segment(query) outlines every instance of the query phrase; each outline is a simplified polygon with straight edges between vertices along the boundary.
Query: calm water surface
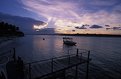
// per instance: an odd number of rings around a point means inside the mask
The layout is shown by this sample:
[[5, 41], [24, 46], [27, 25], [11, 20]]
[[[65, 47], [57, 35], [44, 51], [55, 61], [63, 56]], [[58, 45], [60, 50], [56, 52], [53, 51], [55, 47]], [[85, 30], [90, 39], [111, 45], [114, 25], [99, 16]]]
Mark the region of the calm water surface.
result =
[[[50, 58], [55, 56], [59, 56], [67, 54], [69, 49], [70, 50], [72, 50], [68, 53], [74, 53], [73, 50], [74, 52], [76, 48], [82, 49], [91, 50], [91, 56], [92, 60], [90, 63], [90, 79], [121, 79], [121, 38], [105, 37], [90, 37], [74, 36], [70, 36], [68, 37], [72, 37], [75, 42], [77, 42], [77, 45], [75, 46], [70, 47], [63, 45], [63, 39], [62, 41], [63, 36], [41, 35], [26, 35], [25, 37], [19, 38], [18, 38], [11, 43], [5, 47], [0, 49], [1, 50], [9, 49], [13, 47], [16, 47], [16, 51], [17, 55], [21, 56], [26, 62], [29, 62], [43, 59]], [[85, 70], [83, 70], [84, 66], [79, 68], [83, 69], [79, 72], [81, 73], [85, 73]], [[42, 39], [45, 38], [45, 40]]]

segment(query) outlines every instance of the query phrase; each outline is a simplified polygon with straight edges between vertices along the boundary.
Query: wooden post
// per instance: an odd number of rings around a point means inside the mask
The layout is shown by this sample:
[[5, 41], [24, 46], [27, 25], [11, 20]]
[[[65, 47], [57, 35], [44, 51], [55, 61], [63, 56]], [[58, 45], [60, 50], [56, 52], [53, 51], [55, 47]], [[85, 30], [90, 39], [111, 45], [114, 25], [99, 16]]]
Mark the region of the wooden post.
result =
[[62, 70], [62, 74], [64, 75], [60, 76], [63, 78], [61, 79], [66, 79], [66, 70], [64, 70], [66, 69]]
[[77, 52], [76, 56], [78, 56], [79, 50], [77, 47]]
[[12, 57], [13, 57], [12, 52], [11, 50], [9, 51]]
[[70, 53], [69, 52], [69, 48], [68, 51], [68, 56]]
[[68, 56], [67, 55], [68, 59], [68, 66], [70, 63], [70, 53], [69, 52], [70, 52], [68, 48]]
[[80, 63], [82, 60], [82, 53], [79, 54], [81, 54], [80, 57]]
[[51, 64], [51, 72], [53, 72], [53, 59], [52, 57]]
[[29, 63], [29, 79], [31, 79], [31, 63]]
[[78, 79], [78, 65], [76, 65], [76, 70], [75, 75], [75, 79]]
[[89, 74], [88, 76], [89, 70], [89, 63], [90, 51], [88, 51], [88, 55], [87, 62], [87, 68], [86, 75], [86, 79], [88, 79]]
[[82, 54], [81, 52], [81, 56], [82, 58]]
[[68, 55], [68, 65], [70, 65], [70, 55]]
[[13, 49], [13, 57], [15, 63], [16, 61], [16, 52], [14, 47]]

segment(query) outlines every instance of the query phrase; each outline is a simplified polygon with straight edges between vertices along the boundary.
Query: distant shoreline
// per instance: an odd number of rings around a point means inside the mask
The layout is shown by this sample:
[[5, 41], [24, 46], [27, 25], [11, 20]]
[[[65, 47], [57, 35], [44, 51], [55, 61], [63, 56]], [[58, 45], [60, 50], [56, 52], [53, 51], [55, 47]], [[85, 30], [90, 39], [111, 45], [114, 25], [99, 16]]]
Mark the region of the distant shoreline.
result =
[[67, 36], [65, 35], [70, 36], [85, 36], [98, 37], [121, 37], [121, 35], [117, 35], [105, 34], [61, 34], [59, 35], [63, 35]]
[[29, 35], [54, 35], [67, 36], [79, 36], [92, 37], [121, 37], [121, 35], [117, 34], [118, 35], [114, 34], [116, 35], [110, 34], [26, 34]]

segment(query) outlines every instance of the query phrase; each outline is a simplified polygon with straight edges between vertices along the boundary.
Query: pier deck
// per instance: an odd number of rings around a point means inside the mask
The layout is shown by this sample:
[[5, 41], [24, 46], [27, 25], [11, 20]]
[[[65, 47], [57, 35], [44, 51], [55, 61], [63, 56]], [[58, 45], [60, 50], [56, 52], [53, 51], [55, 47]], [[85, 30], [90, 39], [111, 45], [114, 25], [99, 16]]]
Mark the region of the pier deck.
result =
[[[88, 54], [87, 55], [87, 57], [82, 55], [84, 54], [82, 53], [79, 53], [78, 51], [78, 49], [76, 54], [67, 55], [59, 57], [57, 57], [45, 60], [37, 61], [29, 63], [26, 64], [26, 67], [28, 71], [28, 75], [27, 78], [30, 79], [55, 79], [59, 77], [62, 77], [63, 74], [63, 77], [65, 77], [65, 74], [66, 70], [70, 69], [68, 68], [77, 67], [77, 66], [82, 64], [85, 63], [89, 63], [90, 59], [89, 57], [90, 51], [86, 52], [83, 52]], [[66, 78], [61, 78], [61, 79], [65, 79]], [[88, 70], [88, 65], [87, 68]]]

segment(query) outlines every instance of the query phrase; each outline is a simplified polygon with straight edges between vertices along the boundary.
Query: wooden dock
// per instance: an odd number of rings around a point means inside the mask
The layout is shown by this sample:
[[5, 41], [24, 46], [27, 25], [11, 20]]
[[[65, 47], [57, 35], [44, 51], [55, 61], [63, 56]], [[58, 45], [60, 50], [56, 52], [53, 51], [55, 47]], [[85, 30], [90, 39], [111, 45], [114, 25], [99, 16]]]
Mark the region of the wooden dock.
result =
[[76, 68], [75, 77], [74, 79], [77, 79], [78, 71], [78, 65], [80, 65], [84, 63], [87, 63], [87, 68], [86, 79], [88, 79], [88, 69], [90, 58], [89, 59], [90, 53], [90, 51], [83, 52], [79, 52], [79, 50], [78, 48], [76, 54], [69, 54], [64, 56], [58, 57], [56, 57], [49, 59], [38, 61], [33, 62], [25, 64], [26, 69], [28, 73], [27, 74], [26, 78], [29, 79], [58, 79], [56, 78], [61, 79], [66, 79], [66, 71], [71, 68], [74, 67]]

